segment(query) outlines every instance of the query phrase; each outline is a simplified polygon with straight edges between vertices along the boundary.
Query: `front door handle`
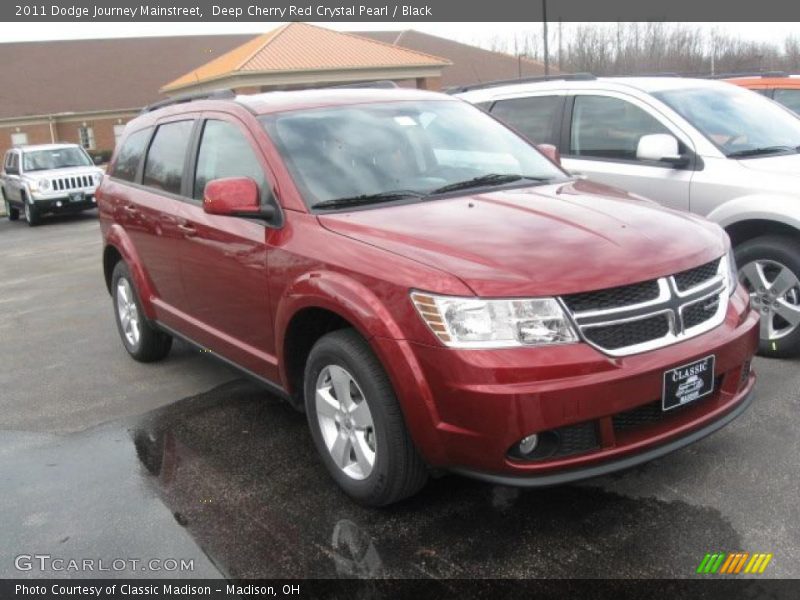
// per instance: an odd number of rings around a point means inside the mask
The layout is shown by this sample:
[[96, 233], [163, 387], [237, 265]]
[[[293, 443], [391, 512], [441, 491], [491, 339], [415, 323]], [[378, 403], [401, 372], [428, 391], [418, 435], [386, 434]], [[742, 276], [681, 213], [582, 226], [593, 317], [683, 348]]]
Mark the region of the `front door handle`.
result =
[[136, 214], [139, 212], [137, 208], [133, 205], [128, 204], [124, 206], [124, 210], [129, 213], [132, 214]]
[[195, 228], [189, 225], [185, 224], [179, 224], [178, 223], [177, 228], [181, 231], [187, 236], [192, 236], [197, 234], [195, 233], [197, 233]]

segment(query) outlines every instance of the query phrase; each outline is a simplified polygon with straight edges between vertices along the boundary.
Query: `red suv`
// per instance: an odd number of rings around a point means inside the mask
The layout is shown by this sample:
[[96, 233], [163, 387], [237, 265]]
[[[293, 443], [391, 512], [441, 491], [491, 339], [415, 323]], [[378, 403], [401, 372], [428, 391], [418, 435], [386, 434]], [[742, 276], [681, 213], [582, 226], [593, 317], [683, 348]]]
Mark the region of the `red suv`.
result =
[[601, 475], [647, 461], [695, 441], [727, 424], [747, 408], [754, 379], [749, 363], [758, 343], [758, 318], [736, 276], [728, 238], [719, 227], [689, 214], [674, 212], [618, 190], [571, 178], [551, 159], [490, 116], [460, 100], [434, 93], [395, 89], [330, 89], [179, 100], [144, 112], [128, 126], [97, 197], [104, 240], [104, 272], [122, 342], [134, 359], [151, 362], [166, 357], [174, 335], [184, 338], [244, 371], [306, 412], [314, 444], [331, 475], [348, 494], [366, 505], [385, 505], [419, 491], [433, 466], [508, 485], [545, 486]]

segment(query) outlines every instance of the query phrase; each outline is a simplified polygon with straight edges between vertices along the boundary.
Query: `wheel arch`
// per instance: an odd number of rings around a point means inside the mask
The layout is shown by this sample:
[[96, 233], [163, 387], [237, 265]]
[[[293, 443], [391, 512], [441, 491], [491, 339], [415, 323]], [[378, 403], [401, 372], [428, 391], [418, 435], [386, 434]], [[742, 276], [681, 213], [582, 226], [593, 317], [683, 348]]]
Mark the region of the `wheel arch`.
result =
[[114, 267], [120, 259], [127, 264], [135, 284], [143, 311], [148, 319], [155, 319], [155, 310], [152, 302], [153, 294], [153, 288], [145, 271], [137, 252], [125, 230], [119, 224], [112, 224], [105, 237], [105, 243], [102, 260], [104, 277], [107, 289], [111, 294], [111, 279]]

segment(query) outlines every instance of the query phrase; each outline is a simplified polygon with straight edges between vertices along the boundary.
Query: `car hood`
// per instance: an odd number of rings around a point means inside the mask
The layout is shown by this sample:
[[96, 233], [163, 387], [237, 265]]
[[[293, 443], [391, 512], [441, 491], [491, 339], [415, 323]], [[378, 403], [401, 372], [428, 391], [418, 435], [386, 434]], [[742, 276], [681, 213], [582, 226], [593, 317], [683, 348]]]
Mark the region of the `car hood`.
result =
[[738, 162], [741, 166], [750, 170], [771, 174], [777, 174], [789, 176], [795, 179], [800, 173], [800, 154], [789, 154], [787, 155], [768, 156], [756, 158], [739, 159]]
[[92, 175], [96, 173], [104, 174], [103, 170], [95, 166], [84, 166], [82, 167], [70, 167], [58, 169], [54, 169], [35, 171], [29, 171], [24, 173], [24, 177], [32, 180], [47, 179], [51, 179], [83, 175]]
[[562, 294], [627, 284], [673, 273], [699, 265], [718, 257], [726, 251], [727, 239], [719, 227], [698, 217], [661, 208], [651, 202], [596, 183], [578, 181], [564, 184], [539, 186], [319, 216], [321, 224], [330, 230], [453, 274], [459, 278], [478, 295], [490, 297]]

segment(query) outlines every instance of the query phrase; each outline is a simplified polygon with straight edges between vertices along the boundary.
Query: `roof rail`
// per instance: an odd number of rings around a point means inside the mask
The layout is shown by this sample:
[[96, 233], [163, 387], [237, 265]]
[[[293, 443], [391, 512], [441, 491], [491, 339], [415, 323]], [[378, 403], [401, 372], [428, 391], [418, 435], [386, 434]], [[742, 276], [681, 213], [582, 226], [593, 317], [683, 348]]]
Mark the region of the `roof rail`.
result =
[[199, 100], [230, 100], [236, 97], [235, 91], [229, 89], [221, 89], [208, 92], [204, 92], [181, 95], [169, 98], [147, 105], [141, 110], [141, 114], [147, 113], [162, 108], [176, 104], [184, 103]]
[[343, 89], [364, 88], [387, 89], [394, 89], [399, 87], [393, 80], [379, 80], [375, 81], [359, 82], [327, 86], [327, 89]]
[[446, 93], [451, 94], [461, 93], [474, 90], [524, 83], [532, 83], [550, 81], [589, 81], [597, 79], [592, 73], [574, 73], [570, 74], [524, 77], [513, 79], [499, 80], [469, 85], [452, 87], [445, 90]]

